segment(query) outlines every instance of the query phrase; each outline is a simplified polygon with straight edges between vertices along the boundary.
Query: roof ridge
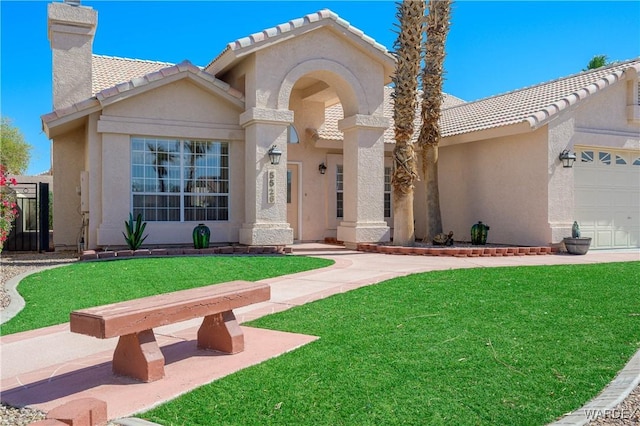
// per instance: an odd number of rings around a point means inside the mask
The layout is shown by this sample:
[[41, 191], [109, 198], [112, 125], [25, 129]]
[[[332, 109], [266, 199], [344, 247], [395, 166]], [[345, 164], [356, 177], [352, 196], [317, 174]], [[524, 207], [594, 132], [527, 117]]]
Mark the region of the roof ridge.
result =
[[207, 69], [212, 66], [215, 62], [227, 52], [231, 50], [235, 50], [250, 46], [267, 40], [276, 36], [287, 33], [301, 27], [327, 19], [334, 21], [338, 25], [344, 28], [364, 41], [369, 43], [374, 47], [382, 52], [390, 54], [388, 49], [383, 45], [377, 42], [372, 38], [366, 35], [363, 31], [352, 25], [347, 21], [331, 10], [326, 7], [315, 12], [307, 14], [299, 18], [293, 19], [277, 25], [263, 29], [259, 31], [237, 39], [227, 43], [223, 50], [203, 68]]
[[[464, 104], [468, 106], [474, 104], [496, 98], [509, 95], [523, 91], [532, 89], [555, 83], [564, 80], [587, 74], [605, 71], [607, 69], [620, 67], [624, 65], [629, 65], [635, 62], [640, 62], [640, 57], [633, 59], [615, 62], [606, 66], [579, 72], [565, 76], [542, 82], [497, 94], [478, 99], [473, 101], [469, 101]], [[457, 108], [462, 106], [462, 104], [448, 108]]]

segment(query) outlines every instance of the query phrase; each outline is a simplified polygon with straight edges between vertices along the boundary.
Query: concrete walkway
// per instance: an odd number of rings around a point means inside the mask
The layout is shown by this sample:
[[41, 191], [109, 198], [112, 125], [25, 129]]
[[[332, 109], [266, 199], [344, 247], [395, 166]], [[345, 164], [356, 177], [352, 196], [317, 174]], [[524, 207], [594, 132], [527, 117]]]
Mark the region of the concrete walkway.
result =
[[[197, 350], [194, 341], [200, 320], [193, 320], [156, 329], [156, 337], [166, 359], [166, 377], [160, 381], [143, 383], [112, 375], [110, 362], [117, 339], [101, 340], [69, 332], [69, 323], [42, 329], [0, 337], [0, 389], [2, 402], [16, 406], [28, 406], [46, 411], [67, 401], [83, 397], [93, 397], [107, 401], [109, 419], [123, 418], [148, 409], [214, 380], [312, 342], [317, 337], [244, 327], [246, 351], [231, 356]], [[335, 263], [332, 267], [264, 280], [272, 289], [272, 300], [234, 311], [241, 323], [272, 313], [392, 278], [419, 272], [463, 268], [564, 264], [581, 264], [640, 260], [640, 251], [591, 251], [585, 256], [559, 255], [541, 255], [510, 257], [462, 257], [405, 256], [355, 252], [342, 247], [320, 244], [294, 245], [294, 254], [334, 259]], [[588, 409], [610, 409], [625, 398], [640, 382], [640, 351], [601, 396], [589, 404]], [[587, 420], [583, 410], [577, 411], [556, 424], [584, 424]], [[9, 282], [8, 287], [15, 286], [18, 282]]]

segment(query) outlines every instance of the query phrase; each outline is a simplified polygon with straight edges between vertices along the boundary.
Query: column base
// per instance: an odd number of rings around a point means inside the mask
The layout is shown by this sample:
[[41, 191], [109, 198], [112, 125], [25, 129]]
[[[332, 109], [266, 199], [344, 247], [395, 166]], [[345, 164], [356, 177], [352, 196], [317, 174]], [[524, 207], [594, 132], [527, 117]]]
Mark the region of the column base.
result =
[[355, 249], [358, 243], [365, 243], [390, 242], [390, 229], [385, 222], [371, 222], [367, 223], [357, 222], [341, 222], [337, 229], [337, 239], [344, 242], [345, 247], [351, 249]]
[[275, 223], [273, 224], [243, 224], [242, 228], [239, 231], [239, 240], [240, 244], [251, 245], [289, 245], [293, 244], [293, 230], [288, 223]]

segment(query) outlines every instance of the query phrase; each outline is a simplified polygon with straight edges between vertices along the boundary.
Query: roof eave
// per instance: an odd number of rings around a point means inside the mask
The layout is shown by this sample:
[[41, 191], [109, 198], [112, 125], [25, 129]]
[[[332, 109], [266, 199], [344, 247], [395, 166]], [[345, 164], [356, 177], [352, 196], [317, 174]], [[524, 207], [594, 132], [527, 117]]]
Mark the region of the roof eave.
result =
[[234, 95], [229, 92], [234, 89], [219, 86], [229, 86], [211, 76], [211, 79], [206, 79], [199, 75], [188, 70], [184, 70], [174, 74], [159, 77], [158, 79], [153, 79], [150, 74], [148, 81], [143, 84], [137, 83], [138, 78], [131, 81], [100, 92], [96, 95], [102, 106], [105, 107], [121, 101], [181, 80], [187, 79], [203, 89], [208, 91], [226, 100], [239, 110], [244, 110], [245, 104], [242, 95], [238, 92]]
[[535, 130], [541, 126], [533, 127], [529, 121], [524, 120], [519, 122], [507, 125], [497, 127], [493, 127], [474, 131], [461, 133], [442, 137], [440, 142], [440, 146], [448, 146], [478, 141], [483, 140], [510, 136], [530, 132]]
[[84, 118], [93, 113], [99, 111], [103, 108], [95, 98], [91, 98], [87, 100], [63, 109], [46, 114], [41, 116], [42, 128], [47, 137], [51, 139], [78, 127], [84, 124]]

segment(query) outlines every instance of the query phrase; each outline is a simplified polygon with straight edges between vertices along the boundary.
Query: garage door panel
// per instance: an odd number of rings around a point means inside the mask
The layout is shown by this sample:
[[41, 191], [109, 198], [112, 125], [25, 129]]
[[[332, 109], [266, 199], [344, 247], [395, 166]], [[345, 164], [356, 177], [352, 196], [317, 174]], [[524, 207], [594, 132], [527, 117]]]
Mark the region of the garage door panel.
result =
[[597, 247], [608, 246], [612, 246], [613, 244], [612, 232], [607, 230], [608, 231], [604, 231], [598, 230], [596, 232], [596, 239], [595, 237]]
[[629, 233], [625, 230], [618, 230], [614, 232], [614, 246], [617, 247], [627, 247], [629, 243]]
[[627, 207], [631, 205], [629, 198], [629, 191], [613, 191], [611, 192], [612, 198], [612, 205], [615, 206]]
[[592, 189], [581, 189], [583, 190], [576, 191], [574, 195], [576, 205], [583, 207], [592, 207], [599, 204], [597, 201], [600, 191]]
[[[580, 150], [578, 157], [583, 160], [574, 165], [574, 196], [575, 218], [581, 226], [582, 235], [593, 239], [592, 248], [640, 247], [640, 165], [634, 165], [632, 160], [638, 157], [638, 151], [601, 148], [587, 148]], [[582, 153], [589, 153], [584, 157]]]
[[632, 220], [633, 219], [629, 214], [627, 211], [617, 211], [613, 213], [613, 225], [618, 227], [627, 226], [631, 226], [633, 225]]

